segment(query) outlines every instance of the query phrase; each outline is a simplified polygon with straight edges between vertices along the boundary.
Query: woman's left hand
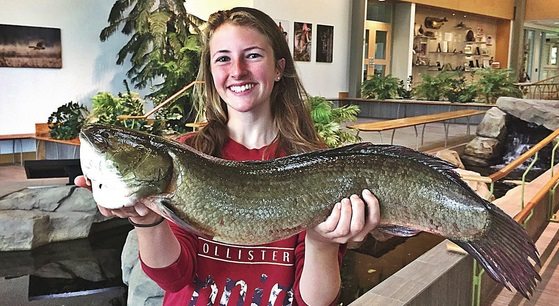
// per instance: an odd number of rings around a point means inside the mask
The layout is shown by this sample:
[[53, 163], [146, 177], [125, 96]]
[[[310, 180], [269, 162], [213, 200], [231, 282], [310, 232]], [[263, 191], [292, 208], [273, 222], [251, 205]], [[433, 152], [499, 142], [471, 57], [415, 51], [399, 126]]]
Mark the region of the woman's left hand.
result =
[[367, 234], [376, 228], [380, 222], [380, 209], [378, 200], [369, 190], [365, 189], [362, 193], [362, 198], [355, 194], [347, 198], [345, 198], [340, 202], [336, 204], [330, 215], [326, 220], [315, 227], [307, 231], [307, 239], [311, 239], [317, 242], [326, 242], [342, 244], [349, 242], [361, 242], [366, 238]]

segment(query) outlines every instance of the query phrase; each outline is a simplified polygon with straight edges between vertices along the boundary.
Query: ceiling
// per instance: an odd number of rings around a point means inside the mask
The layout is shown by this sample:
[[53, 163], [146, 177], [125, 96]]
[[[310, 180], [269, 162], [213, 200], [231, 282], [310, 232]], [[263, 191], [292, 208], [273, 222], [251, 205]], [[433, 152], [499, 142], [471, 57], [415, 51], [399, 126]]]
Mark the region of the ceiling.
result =
[[526, 21], [524, 24], [525, 27], [531, 28], [535, 28], [543, 30], [547, 32], [546, 36], [553, 36], [558, 37], [559, 35], [559, 19], [547, 19], [543, 20], [536, 20]]

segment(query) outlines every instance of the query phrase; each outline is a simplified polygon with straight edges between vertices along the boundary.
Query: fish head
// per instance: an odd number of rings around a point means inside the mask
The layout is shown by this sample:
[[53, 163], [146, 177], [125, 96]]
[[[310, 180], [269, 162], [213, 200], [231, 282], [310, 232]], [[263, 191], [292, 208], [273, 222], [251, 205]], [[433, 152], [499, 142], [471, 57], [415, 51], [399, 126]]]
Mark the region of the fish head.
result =
[[133, 205], [143, 198], [165, 192], [170, 184], [172, 173], [172, 160], [161, 138], [144, 133], [115, 126], [92, 124], [83, 128], [80, 133], [80, 163], [85, 177], [90, 180], [94, 199], [98, 205], [111, 209], [116, 209]]

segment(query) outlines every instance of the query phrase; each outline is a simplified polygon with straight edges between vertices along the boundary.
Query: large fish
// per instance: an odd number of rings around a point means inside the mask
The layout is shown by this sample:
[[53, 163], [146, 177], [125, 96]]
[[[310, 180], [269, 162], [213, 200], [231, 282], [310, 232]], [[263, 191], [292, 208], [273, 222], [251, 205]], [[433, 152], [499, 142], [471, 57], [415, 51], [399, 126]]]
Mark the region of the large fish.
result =
[[97, 203], [109, 208], [128, 207], [141, 200], [166, 218], [200, 235], [235, 244], [261, 244], [285, 238], [320, 223], [329, 215], [334, 204], [343, 198], [367, 188], [371, 190], [379, 200], [381, 209], [381, 230], [400, 236], [410, 236], [423, 231], [446, 237], [460, 246], [479, 261], [491, 277], [509, 289], [509, 284], [526, 297], [531, 295], [540, 277], [533, 264], [540, 264], [537, 250], [523, 228], [495, 205], [481, 198], [462, 181], [451, 165], [441, 160], [404, 147], [362, 143], [339, 148], [294, 155], [269, 161], [239, 162], [225, 160], [207, 155], [171, 140], [118, 127], [91, 125], [83, 129], [80, 135], [81, 145], [80, 153], [82, 170], [92, 182], [93, 195]]

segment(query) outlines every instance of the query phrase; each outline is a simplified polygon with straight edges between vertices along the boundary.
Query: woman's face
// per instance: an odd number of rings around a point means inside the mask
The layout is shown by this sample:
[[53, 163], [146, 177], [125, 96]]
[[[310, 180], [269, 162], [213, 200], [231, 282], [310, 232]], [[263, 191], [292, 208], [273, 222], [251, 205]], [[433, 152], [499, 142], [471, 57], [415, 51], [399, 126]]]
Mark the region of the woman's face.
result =
[[264, 35], [252, 28], [225, 23], [216, 29], [209, 42], [211, 71], [217, 92], [228, 106], [228, 111], [231, 116], [233, 112], [245, 113], [250, 112], [257, 114], [266, 111], [270, 112], [270, 96], [275, 83], [281, 75], [284, 65], [284, 59], [280, 59], [277, 64], [275, 60], [272, 47]]

